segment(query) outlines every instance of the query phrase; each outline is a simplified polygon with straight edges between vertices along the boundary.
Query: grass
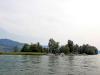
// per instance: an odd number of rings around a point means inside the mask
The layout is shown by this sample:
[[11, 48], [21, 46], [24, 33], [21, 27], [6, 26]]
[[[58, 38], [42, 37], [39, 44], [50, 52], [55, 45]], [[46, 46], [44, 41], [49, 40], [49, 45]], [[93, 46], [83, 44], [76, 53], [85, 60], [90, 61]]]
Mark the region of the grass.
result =
[[34, 52], [0, 52], [0, 55], [46, 55], [46, 53]]

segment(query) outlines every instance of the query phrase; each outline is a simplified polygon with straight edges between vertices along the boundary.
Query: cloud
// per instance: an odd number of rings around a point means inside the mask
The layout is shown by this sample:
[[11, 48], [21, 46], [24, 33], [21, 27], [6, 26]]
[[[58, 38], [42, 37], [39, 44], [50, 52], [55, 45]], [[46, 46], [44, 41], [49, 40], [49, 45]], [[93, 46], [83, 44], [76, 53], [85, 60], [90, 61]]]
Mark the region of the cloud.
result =
[[[21, 39], [22, 37], [25, 41], [26, 42], [26, 40], [34, 41], [39, 41], [43, 43], [43, 44], [47, 44], [49, 38], [54, 38], [58, 41], [59, 41], [63, 44], [67, 42], [66, 40], [71, 39], [80, 44], [87, 43], [97, 46], [99, 49], [100, 47], [98, 41], [99, 41], [100, 35], [100, 29], [99, 31], [100, 25], [99, 26], [100, 22], [100, 9], [99, 11], [100, 4], [99, 6], [100, 1], [98, 0], [96, 0], [94, 3], [94, 0], [82, 0], [84, 1], [78, 0], [9, 0], [11, 1], [5, 0], [0, 0], [0, 27], [8, 31], [13, 34], [20, 36]], [[18, 38], [17, 36], [16, 39]], [[23, 37], [24, 35], [24, 39]], [[28, 42], [30, 41], [27, 41]]]

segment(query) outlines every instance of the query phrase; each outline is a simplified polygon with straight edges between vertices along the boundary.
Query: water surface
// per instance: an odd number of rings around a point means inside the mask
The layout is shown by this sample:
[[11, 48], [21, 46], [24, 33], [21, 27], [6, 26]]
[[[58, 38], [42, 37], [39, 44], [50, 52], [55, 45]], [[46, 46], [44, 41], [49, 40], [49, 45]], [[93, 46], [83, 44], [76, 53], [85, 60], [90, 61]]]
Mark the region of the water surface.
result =
[[92, 55], [84, 56], [63, 56], [65, 57], [57, 56], [49, 56], [43, 55], [45, 56], [40, 56], [24, 55], [0, 55], [0, 75], [100, 75], [100, 55], [94, 55], [90, 56]]

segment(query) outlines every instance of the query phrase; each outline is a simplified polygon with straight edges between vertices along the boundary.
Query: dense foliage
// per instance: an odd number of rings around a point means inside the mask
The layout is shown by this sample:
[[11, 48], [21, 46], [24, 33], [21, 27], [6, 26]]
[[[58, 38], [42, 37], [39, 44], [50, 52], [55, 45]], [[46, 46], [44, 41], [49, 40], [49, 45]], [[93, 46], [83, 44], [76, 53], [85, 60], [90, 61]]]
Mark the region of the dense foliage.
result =
[[96, 47], [88, 45], [89, 44], [85, 44], [81, 46], [80, 46], [76, 44], [74, 44], [72, 40], [68, 40], [68, 43], [65, 45], [60, 46], [58, 41], [57, 43], [54, 39], [50, 39], [48, 45], [48, 47], [46, 48], [39, 44], [41, 43], [37, 42], [39, 43], [28, 45], [30, 44], [25, 44], [22, 49], [21, 52], [43, 52], [57, 54], [63, 53], [66, 54], [71, 54], [69, 53], [76, 54], [84, 54], [93, 55], [98, 53], [98, 51]]
[[53, 54], [58, 53], [59, 43], [60, 42], [57, 42], [52, 39], [50, 39], [48, 45], [50, 54], [51, 53], [55, 53]]
[[39, 44], [41, 43], [36, 43], [38, 44], [34, 44], [28, 45], [30, 44], [24, 44], [23, 49], [22, 47], [21, 52], [44, 52], [45, 49]]

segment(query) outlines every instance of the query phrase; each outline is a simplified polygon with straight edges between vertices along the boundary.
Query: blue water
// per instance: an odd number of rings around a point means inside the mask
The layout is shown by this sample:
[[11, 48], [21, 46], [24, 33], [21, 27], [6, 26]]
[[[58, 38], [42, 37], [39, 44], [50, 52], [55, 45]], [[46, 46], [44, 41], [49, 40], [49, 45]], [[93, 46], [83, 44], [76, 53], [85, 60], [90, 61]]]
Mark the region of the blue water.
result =
[[100, 55], [94, 55], [90, 56], [92, 55], [86, 56], [63, 56], [65, 57], [57, 56], [49, 56], [43, 55], [45, 56], [40, 56], [24, 55], [0, 55], [0, 75], [100, 75]]

